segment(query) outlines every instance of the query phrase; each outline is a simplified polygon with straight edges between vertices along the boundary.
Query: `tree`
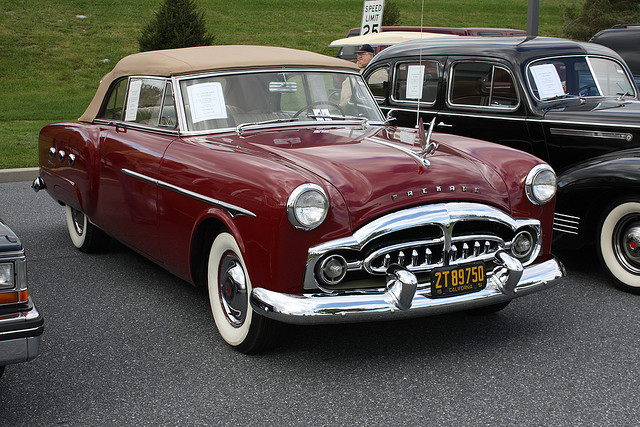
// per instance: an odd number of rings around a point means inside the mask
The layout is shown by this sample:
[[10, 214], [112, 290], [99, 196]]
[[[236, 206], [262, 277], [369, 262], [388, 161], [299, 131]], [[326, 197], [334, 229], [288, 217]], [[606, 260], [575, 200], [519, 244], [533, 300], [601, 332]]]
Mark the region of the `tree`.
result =
[[399, 23], [400, 16], [400, 12], [396, 3], [389, 0], [385, 1], [383, 15], [382, 26], [393, 26]]
[[205, 23], [204, 12], [198, 11], [195, 0], [165, 0], [160, 9], [155, 15], [154, 19], [144, 27], [138, 40], [140, 49], [142, 51], [199, 46], [209, 45], [213, 42], [214, 36], [207, 32]]
[[564, 21], [563, 30], [564, 36], [573, 39], [586, 41], [599, 31], [611, 27], [616, 24], [630, 24], [640, 22], [640, 0], [585, 0], [563, 6], [563, 13]]

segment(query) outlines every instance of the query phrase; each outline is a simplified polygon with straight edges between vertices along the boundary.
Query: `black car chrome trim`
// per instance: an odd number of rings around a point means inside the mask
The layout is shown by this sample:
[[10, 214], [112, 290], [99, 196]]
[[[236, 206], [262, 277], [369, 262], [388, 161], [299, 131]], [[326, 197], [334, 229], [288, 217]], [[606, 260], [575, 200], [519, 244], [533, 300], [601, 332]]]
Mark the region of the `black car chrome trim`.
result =
[[632, 75], [626, 73], [627, 67], [622, 65], [616, 58], [593, 54], [584, 55], [572, 54], [567, 55], [562, 55], [545, 57], [533, 59], [526, 64], [524, 76], [529, 94], [532, 98], [538, 102], [546, 102], [534, 96], [529, 75], [529, 70], [531, 66], [538, 62], [551, 60], [561, 58], [585, 58], [585, 62], [588, 62], [588, 58], [597, 58], [609, 60], [618, 63], [623, 70], [625, 70], [625, 75], [631, 84], [631, 87], [634, 91], [633, 99], [637, 99], [638, 94], [633, 84], [634, 80]]
[[[487, 111], [504, 111], [513, 112], [519, 110], [521, 103], [521, 99], [519, 91], [517, 90], [518, 80], [507, 66], [499, 63], [488, 60], [464, 59], [460, 59], [452, 62], [449, 66], [449, 74], [447, 84], [446, 99], [446, 103], [449, 108], [456, 109], [484, 110]], [[493, 93], [493, 86], [495, 75], [495, 69], [499, 68], [507, 72], [516, 88], [517, 104], [514, 106], [494, 106], [490, 105], [484, 106], [465, 104], [454, 104], [451, 100], [451, 93], [453, 89], [453, 78], [455, 66], [461, 63], [484, 63], [492, 65], [492, 71], [491, 94]]]
[[611, 139], [631, 141], [633, 138], [633, 134], [629, 133], [618, 132], [614, 132], [594, 131], [588, 130], [572, 129], [550, 128], [550, 133], [553, 135], [596, 138]]
[[554, 215], [553, 230], [569, 234], [578, 235], [579, 233], [580, 217], [565, 214], [557, 213], [557, 211]]
[[[596, 123], [592, 122], [569, 121], [542, 119], [544, 118], [520, 117], [498, 116], [491, 115], [469, 114], [464, 114], [453, 112], [447, 112], [441, 111], [435, 112], [425, 111], [421, 111], [421, 113], [432, 114], [436, 114], [439, 116], [452, 116], [468, 118], [476, 118], [502, 120], [513, 121], [532, 122], [546, 124], [576, 126], [595, 126], [620, 128], [620, 127], [636, 129], [640, 129], [640, 124], [607, 122], [601, 121]], [[402, 110], [405, 111], [415, 112], [415, 110]]]
[[[436, 87], [438, 88], [442, 79], [443, 68], [441, 62], [433, 59], [425, 59], [420, 64], [414, 58], [413, 60], [399, 61], [393, 64], [393, 75], [392, 84], [393, 86], [389, 93], [389, 99], [395, 103], [409, 105], [417, 105], [431, 107], [435, 105], [437, 101], [437, 89], [436, 90], [436, 96], [434, 101], [428, 101], [405, 99], [396, 99], [394, 95], [397, 84], [396, 74], [398, 74], [397, 69], [400, 64], [422, 65], [426, 62], [435, 62], [437, 65], [438, 72]], [[390, 72], [390, 81], [392, 76]], [[415, 112], [415, 107], [413, 111]]]
[[175, 192], [209, 204], [215, 206], [225, 209], [232, 217], [243, 216], [256, 217], [257, 215], [247, 210], [237, 206], [215, 199], [193, 192], [157, 179], [151, 178], [142, 174], [126, 169], [120, 170], [125, 174], [132, 177]]

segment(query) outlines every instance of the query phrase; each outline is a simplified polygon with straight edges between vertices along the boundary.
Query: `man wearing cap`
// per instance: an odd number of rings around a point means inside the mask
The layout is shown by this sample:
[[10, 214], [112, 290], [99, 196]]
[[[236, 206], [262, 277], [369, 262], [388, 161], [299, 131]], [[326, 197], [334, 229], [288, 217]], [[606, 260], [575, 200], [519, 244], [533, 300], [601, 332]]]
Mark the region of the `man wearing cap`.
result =
[[374, 56], [374, 49], [368, 44], [364, 44], [356, 51], [357, 57], [356, 63], [360, 68], [362, 72], [366, 66], [367, 66]]
[[[368, 44], [363, 44], [356, 52], [357, 56], [356, 65], [360, 68], [360, 72], [364, 71], [365, 68], [374, 56], [374, 51], [372, 47]], [[340, 104], [342, 106], [346, 106], [349, 102], [352, 96], [352, 90], [349, 84], [349, 80], [345, 79], [343, 82], [341, 91]]]

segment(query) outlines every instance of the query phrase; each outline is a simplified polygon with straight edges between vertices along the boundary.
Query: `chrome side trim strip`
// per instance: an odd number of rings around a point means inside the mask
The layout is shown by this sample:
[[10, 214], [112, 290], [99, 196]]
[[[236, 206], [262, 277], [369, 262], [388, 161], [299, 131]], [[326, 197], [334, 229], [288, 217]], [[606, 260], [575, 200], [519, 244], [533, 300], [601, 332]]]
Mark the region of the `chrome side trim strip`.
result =
[[284, 294], [261, 288], [255, 288], [251, 295], [251, 306], [257, 313], [284, 323], [299, 324], [318, 324], [360, 322], [383, 320], [393, 320], [439, 314], [448, 312], [464, 310], [506, 302], [518, 297], [554, 286], [559, 283], [566, 274], [564, 267], [557, 259], [553, 258], [539, 264], [525, 267], [514, 289], [504, 288], [514, 275], [506, 273], [488, 281], [486, 288], [478, 292], [446, 298], [431, 298], [428, 291], [416, 291], [409, 308], [402, 310], [398, 308], [385, 290], [355, 292], [335, 294], [316, 293], [312, 294]]
[[631, 141], [633, 138], [633, 134], [629, 133], [616, 132], [594, 131], [588, 130], [574, 129], [570, 129], [550, 128], [550, 133], [554, 135], [596, 138], [611, 139]]
[[[436, 115], [442, 118], [449, 116], [453, 117], [474, 118], [491, 119], [495, 120], [528, 122], [544, 124], [557, 125], [582, 126], [594, 126], [619, 128], [621, 127], [635, 129], [640, 129], [640, 125], [626, 123], [604, 122], [593, 123], [574, 121], [570, 121], [550, 120], [541, 118], [517, 116], [501, 116], [493, 114], [465, 113], [461, 113], [450, 111], [430, 111], [421, 109], [419, 113], [424, 114]], [[410, 112], [415, 114], [415, 109], [411, 109], [396, 107], [390, 107], [384, 106], [383, 110], [396, 110], [406, 112]]]
[[92, 123], [100, 124], [129, 129], [136, 130], [144, 131], [157, 134], [175, 136], [179, 136], [181, 132], [177, 129], [171, 129], [159, 127], [155, 127], [151, 125], [145, 125], [133, 122], [129, 122], [96, 118]]
[[580, 218], [575, 216], [565, 214], [555, 213], [554, 216], [553, 230], [569, 234], [578, 235], [579, 233]]
[[126, 169], [120, 170], [125, 174], [132, 177], [175, 192], [186, 196], [226, 210], [232, 217], [243, 216], [256, 217], [256, 215], [250, 211], [234, 205], [196, 193], [154, 178]]

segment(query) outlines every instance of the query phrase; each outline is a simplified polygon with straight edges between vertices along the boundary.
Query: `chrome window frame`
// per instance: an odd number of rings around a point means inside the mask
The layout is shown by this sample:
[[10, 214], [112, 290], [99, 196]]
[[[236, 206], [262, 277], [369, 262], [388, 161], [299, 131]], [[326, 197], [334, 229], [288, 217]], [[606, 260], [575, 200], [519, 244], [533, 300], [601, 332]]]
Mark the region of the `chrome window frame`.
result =
[[[529, 61], [524, 68], [524, 78], [526, 81], [526, 88], [529, 96], [534, 100], [539, 103], [549, 102], [549, 100], [542, 100], [536, 96], [535, 97], [529, 76], [529, 70], [531, 66], [538, 62], [545, 61], [551, 61], [562, 58], [584, 58], [587, 63], [593, 76], [593, 70], [589, 58], [598, 58], [612, 61], [618, 64], [625, 71], [625, 75], [630, 84], [631, 88], [633, 91], [633, 98], [626, 98], [629, 99], [638, 99], [638, 91], [635, 86], [635, 81], [633, 76], [625, 65], [616, 58], [603, 55], [591, 55], [583, 54], [581, 55], [562, 55], [539, 58]], [[599, 95], [597, 96], [590, 96], [584, 98], [601, 97], [611, 98], [612, 96]], [[597, 79], [595, 79], [600, 93], [601, 93]]]
[[[228, 70], [217, 72], [211, 72], [181, 75], [170, 77], [173, 83], [174, 97], [178, 119], [180, 134], [187, 136], [236, 132], [237, 126], [224, 128], [193, 131], [187, 129], [186, 111], [184, 106], [182, 89], [179, 83], [185, 80], [222, 76], [249, 74], [274, 73], [285, 73], [292, 72], [305, 73], [346, 74], [362, 79], [363, 87], [368, 91], [371, 98], [371, 103], [378, 112], [380, 121], [367, 121], [371, 124], [384, 124], [384, 116], [362, 76], [358, 71], [353, 71], [337, 70], [322, 68], [310, 68], [285, 67], [281, 68], [265, 68], [245, 70]], [[360, 121], [356, 122], [346, 121], [325, 121], [310, 120], [306, 121], [296, 121], [289, 123], [264, 124], [264, 128], [299, 126], [304, 125], [325, 125], [336, 126], [336, 124], [356, 124], [361, 125]]]
[[[164, 107], [167, 85], [168, 84], [174, 85], [172, 79], [168, 77], [140, 75], [130, 75], [117, 80], [113, 83], [106, 95], [99, 111], [99, 115], [103, 114], [106, 107], [107, 101], [113, 93], [113, 88], [123, 80], [127, 80], [125, 91], [125, 97], [122, 112], [123, 119], [126, 114], [126, 108], [128, 100], [130, 83], [132, 79], [150, 79], [164, 81], [164, 86], [162, 92], [160, 105], [161, 111]], [[150, 125], [133, 122], [122, 119], [119, 120], [96, 117], [93, 122], [99, 124], [103, 124], [130, 129], [142, 130], [160, 134], [177, 135], [180, 133], [180, 124], [174, 129], [164, 127], [157, 125]], [[175, 89], [173, 90], [174, 98], [174, 105], [176, 109], [176, 114], [178, 114], [178, 108], [176, 105]]]
[[[388, 87], [392, 86], [388, 82], [392, 81], [391, 64], [387, 63], [383, 63], [375, 68], [368, 76], [366, 80], [365, 79], [365, 83], [368, 87], [371, 92], [371, 88], [368, 79], [373, 76], [373, 75], [379, 71], [386, 69], [387, 73], [387, 83]], [[389, 91], [385, 97], [385, 100], [391, 97], [391, 93]], [[378, 96], [374, 95], [374, 99], [377, 101]]]
[[[520, 93], [518, 90], [518, 80], [509, 67], [501, 63], [489, 60], [471, 59], [461, 59], [454, 61], [449, 65], [446, 98], [446, 106], [452, 109], [465, 110], [488, 111], [516, 112], [520, 107], [522, 102]], [[462, 63], [482, 63], [492, 65], [492, 80], [490, 92], [490, 98], [493, 91], [495, 73], [495, 69], [499, 68], [507, 72], [511, 79], [516, 93], [517, 101], [516, 106], [495, 106], [489, 105], [485, 106], [462, 104], [456, 104], [451, 101], [451, 96], [453, 88], [453, 83], [454, 71], [457, 65]]]
[[[393, 81], [389, 90], [389, 100], [394, 103], [398, 104], [413, 105], [417, 106], [418, 105], [426, 107], [432, 107], [438, 102], [438, 90], [442, 82], [444, 74], [442, 63], [440, 61], [432, 59], [425, 59], [421, 61], [417, 59], [405, 60], [395, 62], [391, 68], [393, 69], [393, 77], [389, 79]], [[432, 62], [436, 63], [438, 76], [437, 77], [437, 85], [435, 98], [433, 102], [427, 102], [420, 100], [400, 100], [395, 98], [394, 95], [398, 80], [397, 77], [398, 74], [397, 67], [402, 64], [413, 64], [420, 65], [426, 62]], [[424, 86], [424, 79], [423, 84]]]

